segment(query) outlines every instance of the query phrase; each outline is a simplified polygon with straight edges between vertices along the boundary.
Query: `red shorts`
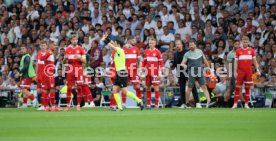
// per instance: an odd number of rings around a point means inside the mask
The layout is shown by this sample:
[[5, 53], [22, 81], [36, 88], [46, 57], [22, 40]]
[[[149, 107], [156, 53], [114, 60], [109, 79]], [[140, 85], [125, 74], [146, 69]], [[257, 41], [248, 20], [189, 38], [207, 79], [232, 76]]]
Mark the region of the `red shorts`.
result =
[[149, 87], [152, 85], [155, 86], [159, 86], [160, 85], [160, 81], [161, 80], [157, 79], [157, 75], [151, 76], [152, 75], [147, 75], [146, 78], [146, 86]]
[[83, 75], [79, 75], [76, 77], [75, 75], [67, 74], [66, 78], [67, 82], [68, 87], [69, 86], [74, 86], [75, 85], [79, 86], [83, 85], [84, 81], [84, 76]]
[[112, 68], [111, 67], [109, 74], [108, 75], [110, 78], [113, 84], [115, 82], [116, 76], [116, 70]]
[[30, 86], [32, 82], [32, 79], [30, 78], [21, 78], [20, 81], [20, 88], [23, 89], [30, 89]]
[[54, 77], [49, 77], [42, 80], [42, 89], [47, 90], [55, 88], [55, 81]]
[[92, 84], [92, 82], [91, 77], [90, 77], [86, 75], [84, 77], [83, 75], [84, 83], [82, 84], [88, 85], [88, 86]]
[[236, 85], [241, 85], [239, 86], [243, 85], [243, 83], [248, 86], [252, 86], [253, 85], [252, 74], [253, 73], [246, 72], [238, 71], [238, 73], [236, 81]]
[[131, 83], [134, 85], [140, 84], [139, 77], [137, 73], [137, 70], [135, 70], [132, 72], [128, 71], [128, 77]]

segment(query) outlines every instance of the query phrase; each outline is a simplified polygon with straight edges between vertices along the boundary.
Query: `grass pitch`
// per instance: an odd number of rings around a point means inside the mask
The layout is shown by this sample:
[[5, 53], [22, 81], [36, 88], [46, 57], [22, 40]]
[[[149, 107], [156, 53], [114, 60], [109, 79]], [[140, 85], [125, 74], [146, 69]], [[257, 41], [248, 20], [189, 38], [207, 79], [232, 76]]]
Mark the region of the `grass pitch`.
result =
[[0, 109], [0, 141], [275, 141], [276, 135], [276, 113], [275, 109], [254, 109], [250, 110], [240, 109], [235, 110], [227, 109], [162, 109], [156, 110], [154, 109], [142, 111], [138, 109], [128, 109], [122, 112], [113, 112], [104, 108], [84, 109], [78, 112], [74, 110], [67, 112], [50, 112], [38, 111], [32, 109]]

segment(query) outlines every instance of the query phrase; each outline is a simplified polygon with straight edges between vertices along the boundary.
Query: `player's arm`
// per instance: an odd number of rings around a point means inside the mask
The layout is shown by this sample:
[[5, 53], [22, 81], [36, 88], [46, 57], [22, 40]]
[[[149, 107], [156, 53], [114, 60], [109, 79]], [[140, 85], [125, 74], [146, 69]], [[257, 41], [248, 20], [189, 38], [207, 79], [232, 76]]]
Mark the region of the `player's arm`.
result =
[[204, 63], [206, 68], [210, 69], [210, 66], [207, 59], [206, 58], [203, 52], [200, 50], [201, 54], [203, 58], [203, 63]]
[[114, 44], [115, 43], [111, 41], [111, 42], [108, 43], [109, 48], [110, 46], [117, 54], [117, 52], [119, 48], [119, 47]]
[[182, 61], [180, 65], [185, 69], [187, 68], [187, 66], [188, 54], [186, 52], [185, 54]]
[[86, 64], [87, 62], [85, 50], [82, 48], [80, 55], [80, 59], [83, 64]]
[[255, 65], [256, 71], [257, 73], [255, 74], [260, 75], [259, 65], [256, 59], [256, 57], [253, 57], [252, 61], [253, 60], [254, 67]]
[[259, 67], [259, 65], [255, 57], [253, 58], [253, 62], [257, 72], [260, 72]]
[[256, 55], [254, 50], [252, 49], [253, 50], [252, 53], [253, 51], [252, 57], [253, 55], [252, 60], [257, 72], [257, 75], [260, 75], [259, 65], [256, 59]]
[[83, 64], [86, 64], [87, 63], [86, 59], [86, 55], [81, 55], [81, 58], [80, 59]]

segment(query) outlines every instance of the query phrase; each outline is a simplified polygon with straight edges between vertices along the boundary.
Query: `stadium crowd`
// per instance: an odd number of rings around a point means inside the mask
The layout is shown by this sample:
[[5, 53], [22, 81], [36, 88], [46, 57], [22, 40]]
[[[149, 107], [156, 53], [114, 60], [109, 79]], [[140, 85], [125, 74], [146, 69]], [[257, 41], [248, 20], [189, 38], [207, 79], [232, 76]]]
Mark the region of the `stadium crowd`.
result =
[[[41, 40], [45, 40], [55, 43], [58, 47], [55, 53], [56, 72], [61, 69], [65, 49], [70, 43], [70, 39], [71, 33], [77, 33], [79, 45], [83, 47], [91, 59], [88, 65], [92, 68], [103, 67], [101, 68], [109, 68], [111, 60], [111, 47], [101, 44], [100, 40], [104, 34], [109, 34], [111, 38], [117, 36], [122, 36], [127, 44], [129, 39], [134, 38], [142, 56], [144, 51], [148, 46], [148, 42], [150, 38], [154, 38], [158, 41], [157, 47], [162, 53], [165, 68], [169, 69], [169, 75], [163, 79], [162, 86], [178, 86], [178, 81], [175, 72], [171, 67], [174, 59], [174, 53], [176, 52], [175, 43], [175, 39], [182, 39], [185, 49], [188, 49], [189, 40], [193, 38], [197, 41], [197, 47], [203, 51], [209, 63], [213, 63], [215, 67], [223, 67], [226, 71], [226, 66], [227, 54], [232, 50], [234, 41], [239, 40], [244, 36], [249, 36], [251, 46], [257, 52], [257, 60], [260, 64], [260, 70], [261, 74], [260, 78], [253, 74], [253, 79], [255, 84], [276, 84], [276, 7], [275, 0], [0, 0], [0, 64], [1, 66], [0, 89], [18, 88], [19, 77], [20, 45], [26, 44], [34, 62], [36, 61], [39, 45]], [[225, 78], [218, 77], [216, 84], [218, 90], [221, 94], [225, 94], [226, 90], [226, 83]], [[96, 86], [103, 88], [107, 85], [110, 85], [110, 81], [105, 75], [95, 80]]]

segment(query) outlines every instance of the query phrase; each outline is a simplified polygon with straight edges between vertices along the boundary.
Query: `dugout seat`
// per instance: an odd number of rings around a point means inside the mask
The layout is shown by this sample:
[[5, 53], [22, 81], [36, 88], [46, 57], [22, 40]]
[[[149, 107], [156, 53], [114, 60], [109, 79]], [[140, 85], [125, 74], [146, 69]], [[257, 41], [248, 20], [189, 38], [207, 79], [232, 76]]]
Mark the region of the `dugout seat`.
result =
[[105, 108], [108, 103], [109, 106], [110, 102], [110, 101], [105, 100], [105, 96], [106, 96], [110, 97], [112, 93], [111, 90], [107, 89], [103, 89], [101, 92], [101, 98], [100, 103], [100, 107], [103, 107], [103, 104]]
[[[63, 106], [67, 106], [67, 103], [62, 103], [62, 99], [66, 99], [67, 98], [67, 94], [66, 96], [68, 86], [66, 85], [65, 85], [60, 89], [59, 98], [60, 96], [58, 105], [59, 107]], [[73, 107], [74, 107], [73, 100], [73, 95], [71, 92], [70, 106]]]

